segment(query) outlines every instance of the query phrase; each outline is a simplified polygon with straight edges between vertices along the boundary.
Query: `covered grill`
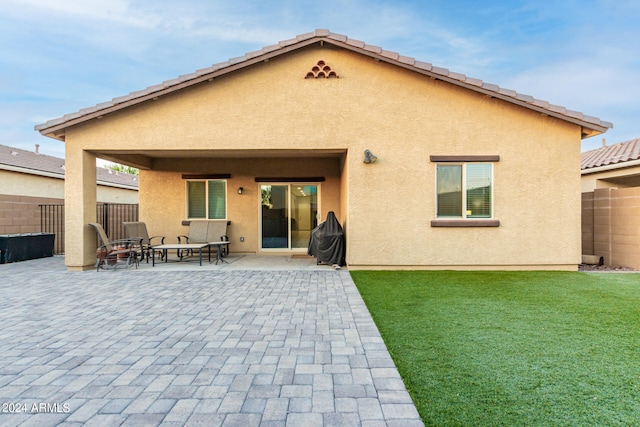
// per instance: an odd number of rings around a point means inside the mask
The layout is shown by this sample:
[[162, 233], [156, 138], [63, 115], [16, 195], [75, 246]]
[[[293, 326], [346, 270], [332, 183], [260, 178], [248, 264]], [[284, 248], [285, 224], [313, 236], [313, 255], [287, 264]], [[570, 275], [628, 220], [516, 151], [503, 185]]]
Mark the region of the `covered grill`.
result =
[[344, 232], [333, 211], [329, 211], [326, 220], [322, 222], [312, 230], [308, 247], [308, 255], [314, 256], [317, 260], [318, 264], [323, 263], [341, 266], [345, 266], [345, 247]]

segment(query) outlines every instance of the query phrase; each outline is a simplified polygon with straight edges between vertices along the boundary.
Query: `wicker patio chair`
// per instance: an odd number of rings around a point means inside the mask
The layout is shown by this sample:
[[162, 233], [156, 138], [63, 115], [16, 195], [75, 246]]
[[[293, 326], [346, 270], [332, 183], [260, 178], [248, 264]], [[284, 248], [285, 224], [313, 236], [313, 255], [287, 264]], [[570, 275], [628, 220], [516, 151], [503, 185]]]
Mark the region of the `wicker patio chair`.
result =
[[114, 269], [121, 266], [128, 268], [132, 266], [138, 267], [138, 252], [141, 245], [141, 238], [129, 239], [110, 240], [101, 224], [95, 223], [89, 223], [90, 226], [94, 228], [99, 238], [100, 242], [97, 252], [96, 270], [105, 269]]

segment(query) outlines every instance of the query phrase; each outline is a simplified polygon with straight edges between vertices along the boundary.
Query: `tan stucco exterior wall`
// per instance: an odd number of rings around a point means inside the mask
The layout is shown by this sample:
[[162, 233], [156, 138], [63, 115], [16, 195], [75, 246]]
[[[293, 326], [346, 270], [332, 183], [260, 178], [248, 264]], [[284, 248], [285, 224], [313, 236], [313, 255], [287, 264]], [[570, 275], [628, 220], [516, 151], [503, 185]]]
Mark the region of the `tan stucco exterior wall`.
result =
[[[333, 209], [347, 228], [347, 261], [351, 268], [538, 268], [575, 269], [580, 261], [580, 127], [344, 50], [314, 47], [288, 54], [202, 85], [66, 130], [68, 150], [154, 150], [313, 150], [330, 149], [347, 151], [343, 164], [337, 172], [332, 164], [323, 174], [332, 180], [322, 185], [322, 215]], [[250, 190], [244, 196], [229, 193], [230, 218], [248, 238], [244, 246], [234, 242], [231, 250], [254, 251], [258, 231], [252, 211], [257, 213], [256, 184], [252, 180], [263, 163], [237, 160], [223, 166], [206, 160], [198, 166], [191, 161], [177, 162], [166, 160], [145, 163], [154, 171], [140, 174], [141, 218], [150, 224], [151, 233], [164, 226], [168, 234], [177, 232], [184, 215], [184, 188], [179, 172], [230, 172], [234, 176], [230, 189], [240, 185]], [[500, 155], [494, 167], [494, 218], [500, 221], [499, 228], [432, 228], [429, 222], [435, 218], [435, 164], [429, 161], [429, 155]], [[323, 60], [340, 75], [339, 79], [303, 79], [318, 60]], [[266, 175], [289, 176], [299, 172], [281, 170], [286, 165], [294, 168], [300, 160], [275, 163]], [[379, 158], [375, 164], [363, 164], [363, 151], [368, 148]], [[77, 167], [81, 157], [76, 152], [67, 162], [68, 170]], [[70, 191], [83, 191], [76, 182]], [[234, 223], [231, 228], [234, 238], [238, 237]]]
[[135, 204], [138, 203], [138, 190], [131, 190], [122, 188], [99, 185], [98, 184], [97, 189], [96, 197], [98, 202], [109, 203]]
[[[42, 197], [50, 199], [59, 199], [61, 204], [64, 197], [64, 177], [59, 178], [35, 175], [4, 170], [0, 170], [0, 180], [2, 187], [0, 190], [0, 194], [17, 196], [32, 197]], [[124, 188], [120, 188], [102, 185], [97, 185], [97, 201], [108, 203], [138, 203], [138, 191]]]
[[18, 196], [54, 198], [64, 199], [64, 178], [59, 178], [47, 177], [28, 174], [4, 170], [0, 170], [0, 181], [2, 185], [0, 192], [2, 194]]

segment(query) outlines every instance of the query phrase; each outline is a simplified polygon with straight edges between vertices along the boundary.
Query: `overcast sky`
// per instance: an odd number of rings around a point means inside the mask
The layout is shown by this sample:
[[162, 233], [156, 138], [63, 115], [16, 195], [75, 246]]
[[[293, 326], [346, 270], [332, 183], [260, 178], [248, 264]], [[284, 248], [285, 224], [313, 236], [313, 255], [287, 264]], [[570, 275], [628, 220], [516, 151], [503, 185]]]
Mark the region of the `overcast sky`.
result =
[[133, 92], [316, 29], [325, 29], [475, 78], [605, 120], [615, 125], [607, 134], [583, 140], [582, 151], [600, 147], [604, 136], [609, 145], [640, 137], [640, 0], [531, 0], [417, 0], [269, 1], [189, 0], [1, 0], [0, 5], [0, 144], [31, 150], [40, 143], [40, 152], [64, 158], [64, 144], [34, 132], [34, 125]]

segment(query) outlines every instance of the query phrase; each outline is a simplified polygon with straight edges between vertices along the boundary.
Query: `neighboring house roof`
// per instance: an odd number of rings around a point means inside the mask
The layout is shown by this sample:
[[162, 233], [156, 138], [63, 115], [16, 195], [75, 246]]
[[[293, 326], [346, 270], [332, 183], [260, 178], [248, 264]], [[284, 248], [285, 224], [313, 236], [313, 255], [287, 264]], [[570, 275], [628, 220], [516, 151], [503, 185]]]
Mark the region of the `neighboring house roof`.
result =
[[[64, 179], [65, 169], [65, 160], [55, 157], [3, 145], [0, 145], [0, 170], [9, 170], [18, 172], [50, 177]], [[97, 182], [102, 185], [129, 189], [134, 190], [138, 190], [138, 176], [121, 172], [112, 171], [102, 167], [96, 167]]]
[[620, 168], [630, 166], [629, 162], [640, 160], [640, 139], [635, 139], [607, 146], [581, 153], [581, 171], [612, 165], [618, 165]]
[[211, 66], [147, 88], [64, 116], [35, 126], [35, 130], [49, 137], [64, 140], [66, 128], [96, 118], [101, 118], [107, 114], [204, 82], [258, 63], [313, 44], [329, 44], [346, 49], [443, 81], [493, 97], [554, 117], [582, 126], [582, 137], [593, 136], [613, 127], [612, 123], [574, 111], [525, 95], [457, 73], [386, 50], [339, 34], [332, 33], [327, 30], [316, 30], [313, 32], [300, 35], [292, 39], [282, 41], [277, 44]]

